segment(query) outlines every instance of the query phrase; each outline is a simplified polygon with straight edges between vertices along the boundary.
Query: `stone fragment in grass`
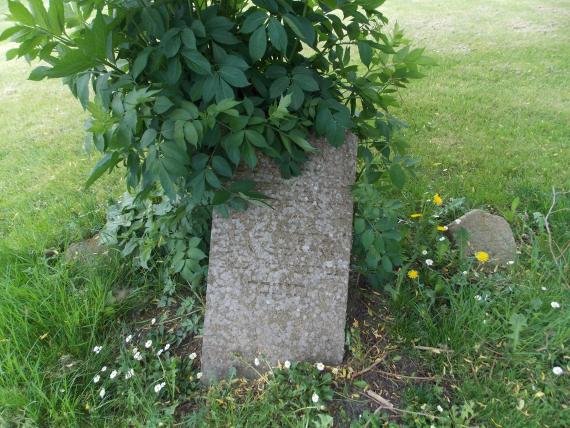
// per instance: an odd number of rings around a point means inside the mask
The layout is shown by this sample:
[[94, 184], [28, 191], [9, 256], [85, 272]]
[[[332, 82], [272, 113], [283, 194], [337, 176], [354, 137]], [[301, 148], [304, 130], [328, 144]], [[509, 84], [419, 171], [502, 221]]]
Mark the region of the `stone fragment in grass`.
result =
[[508, 223], [503, 217], [491, 214], [483, 210], [476, 209], [470, 211], [458, 219], [447, 225], [448, 230], [447, 233], [463, 250], [468, 255], [473, 255], [477, 252], [482, 251], [489, 254], [489, 260], [485, 264], [490, 267], [503, 266], [509, 266], [516, 258], [516, 244], [512, 230]]
[[70, 244], [64, 253], [64, 257], [67, 262], [75, 261], [79, 261], [91, 263], [108, 254], [108, 249], [101, 243], [100, 236], [97, 234], [92, 237], [81, 241]]

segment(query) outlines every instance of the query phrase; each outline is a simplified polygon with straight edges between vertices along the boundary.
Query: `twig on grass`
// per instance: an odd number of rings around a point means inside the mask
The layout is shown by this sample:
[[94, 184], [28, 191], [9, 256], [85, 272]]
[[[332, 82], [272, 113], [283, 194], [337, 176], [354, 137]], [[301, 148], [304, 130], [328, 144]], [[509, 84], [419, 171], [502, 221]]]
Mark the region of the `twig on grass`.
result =
[[418, 346], [414, 346], [415, 349], [424, 350], [430, 351], [436, 354], [445, 353], [453, 353], [454, 351], [450, 349], [444, 348], [438, 348], [434, 347], [424, 346], [416, 345]]
[[376, 370], [376, 372], [387, 376], [398, 378], [402, 378], [416, 380], [434, 380], [437, 378], [433, 376], [430, 377], [412, 376], [410, 376], [394, 373], [392, 373], [380, 370]]
[[[380, 406], [373, 412], [376, 416], [380, 411], [384, 409], [396, 413], [404, 413], [422, 416], [435, 419], [440, 419], [440, 417], [431, 414], [406, 410], [395, 407], [392, 403], [373, 391], [367, 390], [365, 396], [373, 401]], [[371, 421], [370, 418], [366, 423], [363, 428], [367, 428]]]
[[[566, 251], [570, 248], [570, 241], [562, 248], [556, 243], [552, 236], [549, 221], [551, 215], [562, 211], [566, 211], [570, 210], [570, 208], [562, 208], [554, 211], [557, 201], [557, 196], [568, 194], [570, 194], [570, 191], [559, 192], [558, 193], [554, 187], [552, 189], [552, 200], [551, 205], [547, 213], [544, 217], [544, 223], [548, 238], [548, 242], [550, 251], [555, 263], [559, 263], [560, 259], [564, 261], [563, 265], [568, 264], [565, 255]], [[555, 245], [559, 254], [557, 255], [555, 251], [554, 247]]]
[[366, 368], [360, 371], [353, 374], [352, 376], [352, 380], [353, 380], [362, 375], [377, 367], [380, 363], [384, 361], [384, 358], [380, 358], [373, 363], [373, 364]]

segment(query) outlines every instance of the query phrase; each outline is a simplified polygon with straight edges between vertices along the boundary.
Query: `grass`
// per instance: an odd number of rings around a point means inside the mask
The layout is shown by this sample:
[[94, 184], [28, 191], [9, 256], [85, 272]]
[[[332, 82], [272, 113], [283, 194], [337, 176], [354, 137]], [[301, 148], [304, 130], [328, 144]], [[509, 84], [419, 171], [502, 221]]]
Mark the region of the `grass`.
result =
[[[329, 426], [329, 413], [339, 426], [373, 426], [390, 420], [406, 426], [435, 426], [561, 427], [570, 425], [569, 376], [553, 376], [552, 367], [561, 366], [568, 374], [570, 326], [568, 266], [554, 264], [540, 220], [550, 205], [552, 187], [570, 190], [570, 151], [568, 147], [570, 131], [570, 1], [524, 1], [409, 0], [386, 3], [385, 15], [396, 19], [419, 45], [425, 45], [439, 65], [403, 94], [403, 108], [395, 113], [411, 124], [402, 137], [410, 144], [409, 152], [421, 160], [417, 178], [404, 189], [406, 213], [420, 209], [427, 196], [439, 191], [445, 199], [465, 197], [461, 210], [481, 206], [507, 216], [513, 225], [521, 253], [514, 269], [496, 274], [462, 277], [459, 263], [445, 252], [432, 273], [410, 256], [410, 266], [420, 270], [421, 287], [414, 287], [402, 277], [395, 293], [378, 295], [363, 290], [361, 309], [350, 318], [348, 360], [330, 382], [303, 366], [292, 372], [300, 385], [314, 378], [336, 390], [325, 412], [303, 404], [309, 399], [283, 379], [263, 383], [222, 385], [207, 392], [196, 385], [196, 365], [181, 365], [200, 343], [185, 337], [163, 366], [146, 365], [131, 388], [123, 390], [107, 381], [108, 399], [101, 401], [92, 379], [103, 365], [126, 367], [124, 332], [135, 332], [137, 343], [168, 341], [185, 328], [173, 321], [183, 316], [156, 307], [156, 279], [140, 275], [113, 258], [93, 267], [44, 258], [46, 249], [63, 250], [69, 243], [91, 235], [103, 223], [106, 201], [124, 187], [119, 176], [110, 176], [87, 191], [81, 185], [94, 161], [82, 149], [84, 113], [59, 82], [29, 82], [25, 78], [30, 67], [24, 62], [0, 62], [0, 126], [4, 130], [0, 154], [0, 425], [61, 426], [156, 426], [160, 422], [183, 421], [186, 426], [292, 426]], [[362, 394], [363, 385], [346, 380], [343, 371], [367, 369], [379, 357], [383, 362], [360, 377], [370, 388], [409, 412], [396, 419], [364, 412], [378, 407]], [[561, 243], [570, 241], [569, 214], [560, 210], [551, 219], [554, 240]], [[435, 249], [439, 243], [423, 229], [411, 228], [414, 238], [405, 250], [411, 254], [418, 243]], [[444, 279], [446, 305], [430, 299], [436, 277]], [[162, 378], [168, 379], [168, 389], [158, 402], [152, 388]], [[441, 416], [434, 423], [420, 412]], [[402, 374], [431, 380], [398, 379]], [[155, 329], [147, 321], [155, 315], [159, 320]], [[570, 207], [568, 199], [561, 198], [559, 208]], [[95, 345], [105, 346], [99, 355], [91, 351]], [[550, 307], [551, 301], [561, 302], [561, 310]], [[2, 57], [10, 45], [0, 44]]]

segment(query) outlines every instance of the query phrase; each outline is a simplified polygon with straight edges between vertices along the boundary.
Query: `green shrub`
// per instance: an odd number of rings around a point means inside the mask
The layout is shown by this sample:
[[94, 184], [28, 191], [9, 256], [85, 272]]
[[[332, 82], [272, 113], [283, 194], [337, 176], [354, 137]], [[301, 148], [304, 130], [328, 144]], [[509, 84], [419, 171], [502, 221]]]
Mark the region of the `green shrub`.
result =
[[[161, 189], [172, 202], [182, 200], [190, 216], [196, 207], [214, 207], [225, 213], [230, 209], [245, 209], [249, 202], [257, 203], [265, 197], [255, 191], [254, 183], [233, 180], [239, 165], [255, 169], [260, 153], [275, 160], [285, 178], [302, 173], [302, 165], [316, 149], [309, 143], [312, 132], [337, 147], [344, 143], [346, 130], [354, 132], [361, 141], [360, 153], [364, 168], [359, 177], [365, 182], [375, 181], [386, 169], [386, 160], [397, 160], [389, 167], [390, 177], [400, 187], [405, 177], [399, 158], [395, 157], [390, 138], [399, 124], [387, 111], [398, 102], [394, 94], [412, 79], [423, 76], [417, 68], [430, 62], [420, 49], [412, 49], [397, 26], [389, 33], [385, 16], [377, 10], [384, 0], [328, 0], [318, 1], [264, 0], [244, 1], [108, 0], [50, 1], [47, 10], [41, 0], [29, 0], [27, 8], [22, 2], [9, 0], [9, 19], [16, 23], [0, 35], [19, 44], [7, 53], [8, 58], [40, 59], [45, 63], [33, 69], [29, 79], [62, 78], [90, 115], [86, 125], [88, 143], [103, 154], [86, 182], [90, 185], [103, 174], [123, 164], [129, 190], [141, 201]], [[378, 244], [378, 257], [368, 260], [368, 268], [389, 270], [394, 262]], [[372, 161], [379, 156], [385, 161]]]

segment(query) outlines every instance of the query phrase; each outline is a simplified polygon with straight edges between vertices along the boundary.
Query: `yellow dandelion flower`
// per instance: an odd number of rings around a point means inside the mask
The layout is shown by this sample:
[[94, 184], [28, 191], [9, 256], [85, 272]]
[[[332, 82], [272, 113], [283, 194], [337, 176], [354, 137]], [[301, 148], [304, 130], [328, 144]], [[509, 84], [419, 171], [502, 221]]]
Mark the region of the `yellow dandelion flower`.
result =
[[421, 213], [414, 213], [410, 215], [410, 218], [414, 219], [422, 217], [423, 214]]
[[446, 226], [437, 226], [437, 230], [441, 232], [447, 231], [448, 229], [448, 227]]
[[420, 276], [419, 275], [418, 271], [414, 270], [411, 270], [407, 272], [407, 274], [408, 278], [412, 279], [416, 279]]
[[490, 258], [488, 253], [484, 251], [477, 251], [475, 254], [475, 258], [481, 263], [485, 263], [490, 260], [488, 259]]
[[439, 194], [440, 193], [436, 193], [433, 197], [433, 201], [435, 205], [441, 206], [443, 204], [443, 200]]

